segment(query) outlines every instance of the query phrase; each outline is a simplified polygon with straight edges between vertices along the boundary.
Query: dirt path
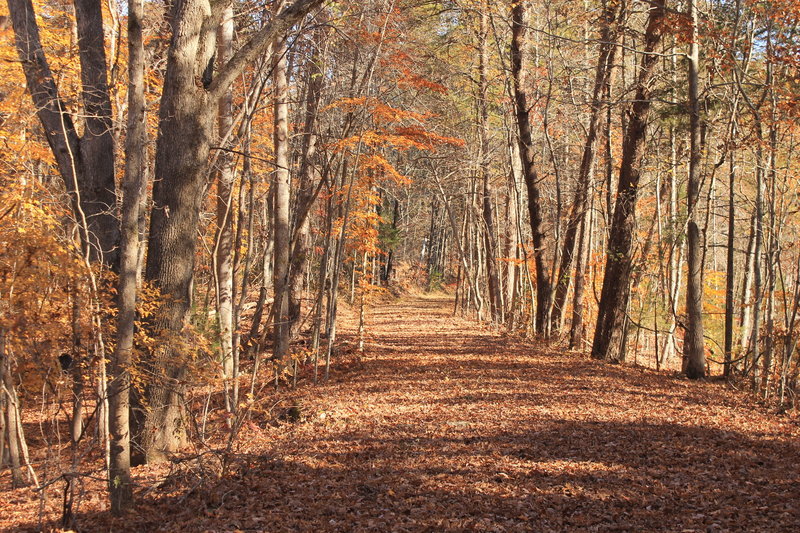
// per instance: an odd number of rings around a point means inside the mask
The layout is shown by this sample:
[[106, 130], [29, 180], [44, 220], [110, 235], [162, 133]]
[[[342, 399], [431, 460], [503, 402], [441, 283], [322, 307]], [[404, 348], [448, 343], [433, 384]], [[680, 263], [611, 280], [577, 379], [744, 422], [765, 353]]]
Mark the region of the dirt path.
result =
[[596, 363], [576, 354], [555, 352], [504, 337], [469, 321], [450, 316], [447, 300], [420, 297], [385, 307], [370, 315], [368, 356], [359, 368], [336, 374], [329, 385], [305, 388], [292, 398], [301, 403], [305, 420], [276, 427], [250, 427], [235, 471], [219, 481], [196, 488], [192, 493], [164, 499], [156, 491], [143, 499], [141, 513], [125, 525], [140, 530], [396, 531], [800, 531], [800, 454], [797, 421], [763, 413], [741, 394], [726, 391], [721, 384], [697, 383], [644, 370]]

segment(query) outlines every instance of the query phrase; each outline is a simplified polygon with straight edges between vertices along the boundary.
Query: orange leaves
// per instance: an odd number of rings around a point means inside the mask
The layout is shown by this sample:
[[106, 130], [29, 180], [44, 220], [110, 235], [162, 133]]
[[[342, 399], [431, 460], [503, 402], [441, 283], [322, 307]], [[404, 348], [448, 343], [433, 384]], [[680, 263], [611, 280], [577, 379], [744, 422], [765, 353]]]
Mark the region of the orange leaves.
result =
[[399, 185], [409, 185], [413, 182], [411, 179], [401, 174], [382, 156], [378, 154], [373, 154], [369, 155], [365, 155], [361, 157], [361, 168], [371, 170], [377, 174], [381, 175], [388, 178], [395, 183]]
[[[438, 146], [445, 145], [460, 147], [465, 144], [463, 140], [457, 138], [438, 135], [424, 128], [422, 124], [433, 115], [394, 107], [382, 102], [375, 98], [362, 97], [341, 99], [326, 107], [325, 111], [338, 109], [348, 113], [354, 113], [360, 110], [368, 113], [374, 128], [367, 130], [360, 134], [343, 138], [331, 145], [337, 152], [353, 149], [360, 144], [373, 149], [386, 148], [402, 151], [413, 149], [435, 151]], [[403, 125], [410, 121], [412, 125]]]
[[346, 112], [354, 112], [360, 110], [366, 110], [370, 115], [374, 123], [379, 124], [395, 123], [407, 120], [424, 121], [432, 115], [425, 113], [420, 113], [391, 106], [382, 102], [376, 98], [368, 97], [355, 97], [353, 98], [344, 98], [340, 99], [326, 107], [324, 111], [332, 109], [340, 109]]
[[401, 86], [411, 87], [419, 89], [423, 89], [440, 94], [446, 94], [448, 91], [446, 87], [413, 72], [407, 68], [403, 68], [401, 71], [403, 75], [398, 81]]
[[456, 147], [462, 147], [466, 143], [461, 139], [453, 137], [441, 136], [426, 130], [419, 126], [410, 126], [408, 127], [401, 127], [395, 128], [395, 132], [400, 135], [412, 140], [419, 146], [424, 146], [427, 150], [435, 151], [437, 145], [448, 145]]

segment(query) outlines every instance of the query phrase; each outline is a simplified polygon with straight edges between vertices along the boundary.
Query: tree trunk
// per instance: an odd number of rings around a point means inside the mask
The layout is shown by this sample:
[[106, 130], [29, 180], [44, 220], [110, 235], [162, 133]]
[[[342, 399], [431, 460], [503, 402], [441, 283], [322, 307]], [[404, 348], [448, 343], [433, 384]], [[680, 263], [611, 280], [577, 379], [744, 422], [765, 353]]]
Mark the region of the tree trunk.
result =
[[115, 350], [110, 363], [109, 403], [110, 460], [109, 487], [112, 514], [121, 515], [133, 506], [133, 498], [130, 471], [131, 462], [130, 401], [131, 370], [136, 311], [136, 295], [140, 248], [139, 223], [140, 212], [146, 192], [146, 129], [144, 79], [145, 61], [143, 35], [144, 0], [128, 0], [128, 76], [128, 112], [126, 142], [126, 156], [121, 215], [120, 254], [120, 269], [117, 300], [118, 313]]
[[[316, 122], [324, 79], [323, 73], [322, 56], [317, 52], [310, 58], [307, 67], [305, 125], [304, 123], [297, 205], [294, 218], [289, 283], [289, 296], [288, 307], [291, 332], [290, 337], [296, 336], [302, 309], [303, 276], [310, 256], [310, 222], [308, 214], [316, 197], [314, 182], [315, 173], [314, 166], [317, 150]], [[318, 42], [316, 50], [323, 44]], [[321, 31], [318, 35], [325, 36]]]
[[[214, 255], [216, 303], [220, 335], [220, 358], [223, 379], [227, 382], [232, 377], [234, 364], [233, 357], [233, 332], [235, 326], [233, 322], [233, 221], [234, 217], [233, 192], [235, 184], [235, 163], [232, 153], [222, 150], [218, 158], [216, 213], [216, 233]], [[220, 67], [224, 66], [233, 54], [234, 19], [232, 6], [228, 5], [223, 12], [221, 24], [217, 30], [217, 61]], [[233, 126], [233, 92], [228, 88], [218, 100], [218, 139], [223, 139], [230, 131]], [[234, 406], [228, 404], [228, 408], [231, 412]], [[226, 399], [230, 404], [230, 397]]]
[[275, 43], [275, 60], [273, 72], [274, 94], [274, 119], [275, 123], [274, 144], [276, 167], [273, 176], [273, 186], [275, 193], [274, 226], [274, 267], [273, 278], [274, 300], [273, 358], [277, 364], [285, 364], [289, 353], [290, 333], [288, 307], [288, 293], [290, 250], [290, 186], [288, 122], [288, 92], [286, 48], [285, 43]]
[[[734, 201], [735, 197], [736, 159], [735, 151], [731, 148], [729, 154], [728, 224], [727, 233], [726, 266], [725, 318], [724, 343], [724, 366], [723, 375], [727, 378], [731, 376], [732, 368], [734, 333], [735, 277], [735, 208]], [[730, 141], [733, 145], [736, 130], [734, 117], [732, 124]]]
[[632, 266], [632, 244], [635, 221], [636, 203], [648, 119], [650, 111], [652, 90], [651, 83], [659, 57], [654, 54], [659, 46], [664, 29], [665, 6], [663, 1], [654, 1], [650, 9], [645, 36], [645, 47], [636, 88], [636, 93], [625, 130], [617, 196], [609, 238], [604, 279], [592, 349], [592, 357], [617, 362], [622, 359], [624, 351], [624, 336], [623, 325], [628, 304]]
[[482, 0], [480, 15], [478, 97], [480, 148], [479, 168], [482, 185], [482, 233], [484, 237], [484, 243], [490, 307], [492, 321], [499, 323], [503, 321], [503, 313], [502, 298], [497, 265], [497, 248], [492, 200], [493, 195], [491, 182], [490, 157], [488, 95], [488, 64], [489, 60], [488, 39], [488, 32], [489, 6], [487, 0]]
[[79, 137], [73, 120], [60, 96], [41, 44], [37, 22], [31, 0], [9, 0], [8, 5], [14, 30], [17, 49], [32, 99], [67, 192], [71, 198], [72, 208], [80, 228], [80, 236], [85, 252], [92, 261], [99, 260], [116, 270], [118, 258], [119, 227], [116, 218], [116, 198], [114, 168], [114, 146], [112, 128], [111, 108], [106, 77], [106, 64], [100, 0], [75, 0], [84, 114], [84, 136]]
[[530, 109], [533, 104], [528, 93], [527, 82], [527, 55], [525, 50], [527, 43], [528, 0], [521, 0], [514, 4], [512, 15], [512, 31], [511, 58], [516, 118], [519, 132], [520, 155], [528, 196], [528, 207], [534, 247], [533, 253], [536, 271], [536, 294], [537, 292], [535, 326], [537, 333], [547, 336], [549, 323], [548, 317], [552, 291], [545, 255], [549, 247], [548, 237], [544, 229], [538, 177], [535, 165], [535, 148], [533, 144], [530, 115]]
[[556, 284], [551, 321], [552, 331], [561, 330], [562, 319], [570, 282], [570, 276], [578, 232], [585, 219], [585, 212], [587, 208], [588, 194], [592, 179], [597, 139], [604, 105], [609, 105], [603, 101], [613, 74], [617, 43], [621, 22], [616, 20], [619, 8], [617, 2], [606, 1], [601, 17], [602, 25], [600, 39], [600, 50], [596, 68], [590, 115], [576, 187], [565, 234]]
[[695, 0], [688, 0], [688, 16], [691, 25], [688, 80], [689, 90], [690, 125], [690, 150], [687, 201], [687, 258], [688, 266], [686, 304], [687, 312], [687, 321], [683, 346], [685, 373], [691, 380], [706, 377], [703, 317], [703, 240], [697, 223], [699, 198], [701, 185], [700, 166], [701, 162], [700, 107], [698, 92], [699, 50], [697, 29], [698, 17]]
[[162, 336], [162, 342], [146, 363], [153, 380], [147, 388], [148, 411], [140, 424], [142, 428], [141, 442], [147, 461], [162, 460], [185, 443], [182, 397], [185, 366], [181, 360], [187, 356], [178, 341], [187, 325], [191, 304], [196, 236], [207, 176], [208, 156], [218, 100], [245, 67], [261, 55], [274, 40], [283, 35], [310, 10], [321, 4], [322, 0], [298, 0], [275, 17], [238, 50], [218, 71], [216, 77], [211, 76], [216, 32], [224, 12], [224, 5], [212, 4], [207, 0], [185, 0], [175, 5], [171, 19], [173, 34], [169, 49], [161, 101], [156, 156], [151, 226], [145, 275], [160, 291], [165, 301], [150, 325], [153, 332]]
[[0, 388], [5, 400], [5, 412], [0, 412], [0, 416], [5, 416], [5, 426], [11, 473], [11, 487], [16, 488], [24, 485], [24, 481], [21, 463], [21, 445], [17, 428], [17, 420], [18, 400], [11, 372], [11, 363], [9, 355], [6, 350], [6, 332], [0, 329]]

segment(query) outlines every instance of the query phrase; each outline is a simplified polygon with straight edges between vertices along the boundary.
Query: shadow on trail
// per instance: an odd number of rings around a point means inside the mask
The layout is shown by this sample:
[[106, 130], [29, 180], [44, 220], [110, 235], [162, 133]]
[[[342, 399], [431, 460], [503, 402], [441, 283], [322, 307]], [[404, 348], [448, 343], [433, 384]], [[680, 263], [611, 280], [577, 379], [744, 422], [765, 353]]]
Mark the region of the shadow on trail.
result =
[[[464, 320], [452, 318], [441, 300], [421, 299], [373, 312], [374, 341], [356, 372], [335, 373], [331, 382], [310, 391], [309, 400], [329, 417], [285, 426], [280, 435], [253, 455], [232, 455], [225, 475], [177, 478], [163, 486], [140, 489], [136, 514], [116, 521], [104, 514], [79, 514], [77, 521], [116, 531], [332, 531], [336, 532], [443, 531], [800, 531], [800, 444], [777, 438], [775, 427], [760, 434], [743, 417], [752, 412], [735, 406], [729, 413], [740, 418], [706, 420], [712, 387], [645, 370], [602, 364], [579, 356], [470, 328]], [[714, 408], [734, 399], [719, 394]]]
[[667, 424], [622, 424], [570, 421], [551, 419], [511, 433], [476, 434], [464, 427], [442, 436], [428, 436], [420, 432], [383, 438], [357, 431], [333, 435], [314, 442], [316, 467], [301, 458], [274, 459], [268, 456], [239, 456], [233, 473], [178, 497], [140, 496], [140, 512], [119, 529], [146, 530], [202, 529], [288, 531], [446, 531], [469, 530], [514, 531], [705, 531], [709, 530], [788, 531], [799, 518], [791, 515], [800, 492], [800, 469], [784, 470], [769, 458], [800, 452], [797, 447], [756, 440], [734, 432]]

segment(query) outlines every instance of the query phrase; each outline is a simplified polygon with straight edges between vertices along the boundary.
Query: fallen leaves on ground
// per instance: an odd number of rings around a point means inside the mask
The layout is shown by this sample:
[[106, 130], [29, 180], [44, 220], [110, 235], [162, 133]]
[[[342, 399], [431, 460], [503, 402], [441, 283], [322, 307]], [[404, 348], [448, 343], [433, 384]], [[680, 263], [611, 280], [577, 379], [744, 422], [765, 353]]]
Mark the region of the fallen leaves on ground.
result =
[[[589, 361], [586, 356], [515, 339], [450, 314], [451, 303], [444, 298], [420, 297], [376, 308], [369, 318], [370, 341], [361, 364], [334, 376], [329, 383], [288, 393], [304, 410], [300, 419], [275, 425], [256, 421], [245, 429], [226, 466], [191, 467], [163, 482], [164, 466], [137, 468], [137, 511], [120, 520], [107, 514], [102, 493], [82, 503], [76, 522], [83, 530], [178, 531], [476, 531], [499, 532], [548, 531], [800, 531], [800, 431], [794, 419], [767, 413], [744, 394], [717, 383], [695, 383], [676, 375]], [[32, 511], [21, 523], [0, 517], [0, 527], [30, 529], [38, 524], [29, 488], [0, 494], [15, 517], [23, 507]], [[203, 476], [204, 471], [223, 471], [222, 476]]]

